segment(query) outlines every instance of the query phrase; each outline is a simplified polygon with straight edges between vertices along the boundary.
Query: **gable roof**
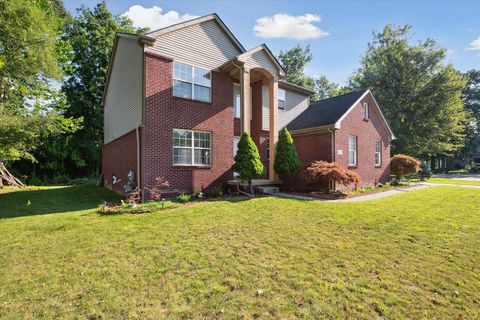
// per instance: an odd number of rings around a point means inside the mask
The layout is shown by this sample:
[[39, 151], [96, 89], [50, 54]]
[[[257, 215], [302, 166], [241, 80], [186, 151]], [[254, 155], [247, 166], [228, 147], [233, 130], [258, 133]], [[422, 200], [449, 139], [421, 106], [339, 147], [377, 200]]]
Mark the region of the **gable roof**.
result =
[[263, 50], [271, 61], [278, 68], [280, 76], [284, 76], [287, 74], [286, 73], [283, 67], [272, 53], [270, 49], [268, 48], [266, 44], [262, 44], [260, 45], [245, 52], [244, 52], [236, 57], [239, 61], [246, 62], [244, 61], [245, 57], [246, 57], [250, 56], [256, 52], [261, 51]]
[[364, 89], [314, 102], [303, 112], [296, 118], [287, 125], [288, 130], [292, 131], [308, 129], [333, 127], [339, 130], [341, 122], [359, 102], [362, 99], [368, 94], [372, 96], [375, 105], [379, 113], [379, 117], [384, 126], [394, 140], [395, 137], [370, 90]]
[[221, 28], [232, 41], [238, 49], [242, 52], [246, 52], [246, 49], [242, 45], [225, 24], [215, 12], [211, 14], [207, 15], [172, 25], [159, 29], [146, 33], [147, 36], [155, 38], [160, 35], [167, 33], [184, 28], [190, 26], [202, 23], [203, 22], [211, 20], [215, 20]]

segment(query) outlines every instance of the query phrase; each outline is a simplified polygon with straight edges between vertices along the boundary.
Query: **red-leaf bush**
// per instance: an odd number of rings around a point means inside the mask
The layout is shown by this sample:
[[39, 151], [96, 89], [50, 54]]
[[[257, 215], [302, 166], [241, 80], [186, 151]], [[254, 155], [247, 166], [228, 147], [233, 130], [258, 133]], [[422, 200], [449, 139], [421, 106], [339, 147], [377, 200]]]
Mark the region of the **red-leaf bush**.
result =
[[390, 163], [390, 168], [392, 173], [396, 176], [397, 180], [401, 180], [404, 175], [415, 174], [419, 172], [421, 163], [420, 160], [410, 156], [402, 154], [397, 154], [391, 158]]
[[349, 170], [345, 170], [342, 166], [335, 162], [315, 161], [310, 166], [306, 168], [305, 175], [307, 182], [314, 184], [330, 183], [332, 181], [339, 183], [345, 186], [352, 184], [357, 188], [360, 184], [361, 180], [359, 175], [355, 172]]

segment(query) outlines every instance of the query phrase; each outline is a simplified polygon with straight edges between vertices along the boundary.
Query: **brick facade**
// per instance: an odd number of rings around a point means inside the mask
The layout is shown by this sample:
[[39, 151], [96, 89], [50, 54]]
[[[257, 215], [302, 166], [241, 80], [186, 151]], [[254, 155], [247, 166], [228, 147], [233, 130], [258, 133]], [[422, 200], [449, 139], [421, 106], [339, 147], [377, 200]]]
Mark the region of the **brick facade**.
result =
[[[141, 162], [142, 182], [143, 186], [151, 185], [157, 176], [163, 177], [170, 183], [171, 188], [190, 191], [194, 188], [209, 188], [221, 184], [232, 177], [231, 167], [233, 162], [234, 115], [233, 104], [233, 79], [225, 73], [212, 72], [211, 86], [212, 90], [212, 103], [200, 102], [174, 97], [172, 93], [172, 61], [146, 52], [145, 57], [146, 86], [144, 127], [142, 131]], [[206, 167], [194, 166], [173, 166], [173, 132], [174, 128], [206, 131], [211, 132], [212, 147], [211, 152], [211, 166]]]
[[[370, 95], [367, 95], [362, 101], [357, 104], [341, 123], [341, 128], [336, 132], [335, 145], [336, 154], [334, 160], [344, 167], [357, 172], [360, 176], [362, 181], [362, 185], [372, 185], [377, 182], [384, 183], [389, 180], [390, 170], [390, 141], [388, 132], [382, 123], [375, 107], [374, 102]], [[357, 159], [358, 165], [354, 167], [349, 167], [348, 162], [348, 135], [357, 136]], [[375, 153], [374, 140], [381, 140], [382, 146], [382, 161], [380, 166], [375, 166]], [[369, 119], [364, 119], [363, 110], [363, 102], [368, 102], [369, 106]], [[342, 150], [343, 154], [339, 155], [337, 150]]]
[[[129, 171], [137, 172], [137, 146], [136, 131], [134, 130], [111, 142], [103, 146], [102, 171], [104, 178], [103, 182], [105, 186], [121, 194], [124, 194], [124, 186], [128, 180], [127, 176]], [[113, 185], [113, 176], [122, 181]]]

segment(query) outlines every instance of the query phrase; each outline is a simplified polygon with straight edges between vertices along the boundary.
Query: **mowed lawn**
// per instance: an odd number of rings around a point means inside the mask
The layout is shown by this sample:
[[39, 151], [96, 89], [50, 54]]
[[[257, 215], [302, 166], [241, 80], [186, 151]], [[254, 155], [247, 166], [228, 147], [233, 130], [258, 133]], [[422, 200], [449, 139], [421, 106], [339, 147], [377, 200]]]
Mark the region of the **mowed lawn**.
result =
[[190, 204], [181, 208], [140, 215], [99, 216], [93, 210], [103, 199], [111, 201], [117, 197], [99, 187], [81, 186], [0, 194], [0, 318], [11, 319], [55, 318], [106, 319], [218, 318], [223, 319], [279, 318], [336, 319], [400, 319], [444, 319], [448, 318], [479, 319], [480, 312], [480, 190], [455, 187], [434, 187], [368, 202], [354, 203], [333, 203], [274, 198], [262, 198]]
[[461, 179], [441, 178], [437, 178], [433, 177], [428, 179], [427, 182], [435, 183], [448, 184], [467, 185], [480, 186], [480, 181], [470, 180]]

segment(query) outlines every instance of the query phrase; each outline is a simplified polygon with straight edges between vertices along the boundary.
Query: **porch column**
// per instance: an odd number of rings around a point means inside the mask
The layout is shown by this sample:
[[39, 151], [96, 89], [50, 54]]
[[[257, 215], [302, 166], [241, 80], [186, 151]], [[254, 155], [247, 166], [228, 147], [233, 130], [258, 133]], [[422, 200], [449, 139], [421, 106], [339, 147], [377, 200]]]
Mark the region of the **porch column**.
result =
[[241, 116], [240, 114], [241, 122], [241, 131], [242, 135], [245, 132], [250, 134], [251, 112], [252, 108], [251, 103], [252, 103], [251, 98], [250, 75], [250, 70], [246, 69], [242, 69], [240, 73], [240, 86], [241, 94], [240, 92]]
[[269, 181], [277, 180], [277, 176], [274, 170], [275, 151], [278, 138], [278, 128], [277, 124], [278, 112], [278, 80], [275, 78], [269, 80]]

